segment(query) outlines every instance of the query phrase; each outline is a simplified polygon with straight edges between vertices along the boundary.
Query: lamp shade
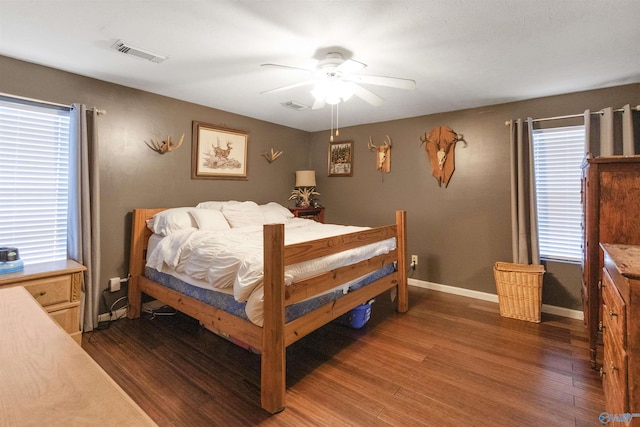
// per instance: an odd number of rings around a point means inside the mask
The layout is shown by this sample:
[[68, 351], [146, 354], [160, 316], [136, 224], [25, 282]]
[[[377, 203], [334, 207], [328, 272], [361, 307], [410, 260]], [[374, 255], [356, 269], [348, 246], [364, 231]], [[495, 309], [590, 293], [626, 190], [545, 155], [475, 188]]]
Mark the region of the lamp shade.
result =
[[302, 170], [300, 171], [296, 171], [296, 180], [295, 187], [316, 187], [315, 170]]

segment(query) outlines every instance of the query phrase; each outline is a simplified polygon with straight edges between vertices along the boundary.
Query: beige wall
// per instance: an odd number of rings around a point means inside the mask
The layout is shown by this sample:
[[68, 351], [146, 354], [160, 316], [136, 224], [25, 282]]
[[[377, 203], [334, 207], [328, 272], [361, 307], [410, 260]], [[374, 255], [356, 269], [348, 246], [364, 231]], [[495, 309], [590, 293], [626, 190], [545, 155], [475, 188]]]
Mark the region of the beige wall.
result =
[[[341, 138], [355, 141], [355, 162], [353, 178], [327, 177], [328, 132], [309, 133], [88, 78], [0, 56], [0, 92], [65, 104], [77, 102], [107, 110], [107, 115], [100, 118], [102, 253], [101, 274], [104, 288], [109, 277], [127, 275], [130, 212], [137, 207], [182, 206], [205, 200], [254, 200], [258, 202], [275, 201], [286, 205], [297, 169], [312, 167], [316, 170], [321, 202], [326, 206], [326, 218], [329, 222], [376, 225], [392, 222], [395, 208], [408, 211], [408, 252], [420, 256], [420, 264], [413, 278], [495, 294], [491, 267], [496, 260], [511, 260], [508, 127], [504, 125], [505, 120], [521, 117], [544, 117], [577, 113], [589, 108], [596, 110], [608, 106], [618, 107], [627, 103], [640, 104], [640, 84], [602, 90], [486, 107], [341, 129]], [[193, 120], [249, 131], [248, 181], [194, 180], [190, 179], [191, 157], [191, 124]], [[456, 169], [448, 188], [440, 188], [432, 176], [424, 148], [419, 146], [419, 137], [439, 125], [446, 125], [465, 136], [466, 144], [460, 142], [456, 149]], [[557, 265], [547, 265], [543, 302], [547, 304], [580, 309], [580, 267]], [[393, 139], [392, 172], [384, 177], [374, 169], [374, 154], [366, 149], [369, 136], [379, 143], [387, 134]], [[185, 144], [176, 152], [158, 156], [143, 141], [165, 139], [168, 134], [176, 139], [185, 132]], [[271, 165], [259, 154], [272, 147], [285, 153]]]

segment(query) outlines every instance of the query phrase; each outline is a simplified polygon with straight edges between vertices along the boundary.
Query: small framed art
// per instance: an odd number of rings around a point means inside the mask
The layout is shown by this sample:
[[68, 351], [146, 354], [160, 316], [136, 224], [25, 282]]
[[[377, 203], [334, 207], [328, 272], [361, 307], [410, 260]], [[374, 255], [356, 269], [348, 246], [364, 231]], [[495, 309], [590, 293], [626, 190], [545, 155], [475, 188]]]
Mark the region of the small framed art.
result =
[[348, 176], [352, 176], [353, 170], [353, 141], [338, 141], [329, 143], [328, 164], [328, 177]]

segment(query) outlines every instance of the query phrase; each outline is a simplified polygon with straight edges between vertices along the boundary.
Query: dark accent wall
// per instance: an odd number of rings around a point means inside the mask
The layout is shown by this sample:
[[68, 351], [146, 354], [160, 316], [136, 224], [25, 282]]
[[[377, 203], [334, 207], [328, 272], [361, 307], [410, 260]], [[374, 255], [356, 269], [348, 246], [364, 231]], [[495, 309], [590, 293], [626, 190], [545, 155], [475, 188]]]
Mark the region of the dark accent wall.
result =
[[[511, 261], [510, 170], [509, 127], [504, 124], [506, 120], [530, 117], [539, 118], [578, 114], [588, 108], [595, 111], [610, 106], [617, 108], [629, 103], [633, 106], [640, 104], [640, 85], [636, 84], [605, 89], [504, 104], [340, 129], [340, 140], [353, 140], [355, 147], [353, 177], [327, 177], [329, 131], [313, 133], [311, 141], [312, 165], [317, 171], [317, 181], [322, 203], [326, 206], [325, 217], [329, 222], [379, 225], [393, 221], [393, 211], [398, 208], [407, 210], [408, 234], [408, 255], [417, 254], [420, 261], [414, 275], [415, 279], [490, 293], [496, 293], [492, 267], [496, 261]], [[447, 125], [465, 138], [455, 147], [455, 171], [447, 188], [438, 186], [436, 179], [431, 176], [431, 169], [424, 146], [419, 139], [435, 127]], [[581, 310], [581, 265], [545, 262], [547, 271], [543, 287], [543, 303], [552, 305]], [[391, 173], [383, 175], [375, 169], [375, 153], [366, 148], [370, 136], [376, 144], [382, 142], [387, 134], [393, 140]]]
[[[311, 167], [317, 171], [318, 190], [329, 222], [369, 225], [379, 225], [393, 222], [396, 208], [408, 211], [408, 253], [420, 255], [420, 264], [413, 277], [421, 280], [486, 292], [495, 293], [492, 271], [494, 261], [509, 261], [511, 257], [509, 162], [509, 131], [504, 122], [512, 118], [543, 117], [579, 113], [585, 110], [640, 104], [640, 84], [632, 85], [352, 127], [341, 129], [340, 139], [355, 141], [354, 173], [352, 177], [326, 177], [329, 131], [309, 133], [226, 112], [0, 56], [0, 92], [63, 104], [82, 103], [108, 111], [100, 118], [101, 254], [101, 281], [106, 288], [108, 277], [127, 276], [131, 210], [138, 207], [187, 206], [205, 200], [254, 200], [258, 202], [274, 201], [287, 205], [296, 170]], [[191, 124], [194, 120], [244, 130], [249, 133], [248, 181], [191, 180]], [[439, 186], [430, 173], [430, 166], [419, 136], [443, 124], [464, 135], [465, 142], [458, 143], [456, 150], [456, 169], [447, 189]], [[543, 299], [544, 304], [580, 309], [580, 265], [548, 264]], [[369, 135], [378, 143], [388, 134], [393, 140], [391, 173], [383, 176], [374, 169], [375, 155], [366, 148]], [[186, 143], [176, 152], [160, 155], [150, 150], [144, 141], [165, 139], [169, 135], [176, 141], [184, 131]], [[285, 153], [271, 165], [259, 154], [272, 148]]]
[[[127, 277], [130, 240], [130, 220], [132, 210], [136, 208], [191, 206], [206, 200], [253, 200], [259, 203], [275, 201], [285, 205], [295, 180], [295, 170], [307, 169], [309, 165], [308, 143], [310, 135], [306, 132], [105, 82], [0, 56], [0, 92], [62, 104], [83, 103], [88, 106], [106, 110], [106, 115], [99, 117], [101, 248], [101, 284], [106, 289], [109, 277]], [[241, 130], [248, 132], [248, 180], [191, 180], [191, 147], [192, 121], [199, 121]], [[161, 155], [148, 148], [145, 142], [150, 140], [163, 141], [169, 135], [176, 141], [185, 133], [185, 143], [176, 151]], [[284, 153], [271, 165], [259, 154], [273, 148]]]

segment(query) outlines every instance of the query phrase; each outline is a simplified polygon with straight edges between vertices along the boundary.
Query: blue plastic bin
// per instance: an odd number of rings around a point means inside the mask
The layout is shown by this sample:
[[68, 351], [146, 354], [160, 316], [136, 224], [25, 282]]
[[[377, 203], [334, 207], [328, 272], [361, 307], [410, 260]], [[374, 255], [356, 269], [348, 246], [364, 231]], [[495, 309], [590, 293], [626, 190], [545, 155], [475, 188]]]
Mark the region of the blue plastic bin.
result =
[[359, 329], [363, 327], [369, 320], [371, 315], [371, 308], [374, 301], [376, 300], [372, 299], [366, 303], [360, 305], [356, 307], [349, 312], [342, 316], [342, 322], [355, 329]]

